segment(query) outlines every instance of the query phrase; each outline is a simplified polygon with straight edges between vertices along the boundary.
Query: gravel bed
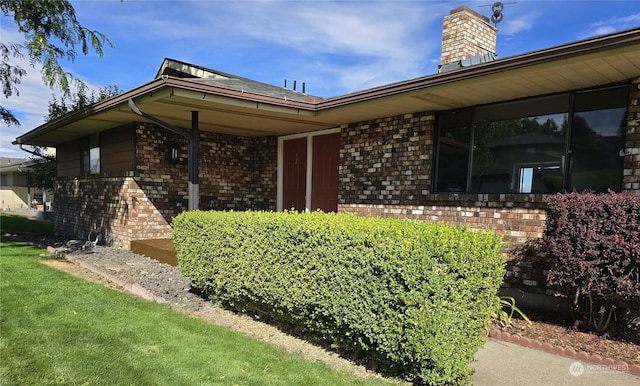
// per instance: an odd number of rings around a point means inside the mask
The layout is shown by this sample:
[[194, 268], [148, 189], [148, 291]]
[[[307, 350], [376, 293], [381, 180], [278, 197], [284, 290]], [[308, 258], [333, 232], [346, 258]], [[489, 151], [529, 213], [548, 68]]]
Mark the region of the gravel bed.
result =
[[192, 289], [190, 280], [181, 274], [178, 268], [126, 250], [98, 246], [87, 250], [78, 250], [68, 254], [68, 259], [86, 266], [94, 267], [99, 271], [115, 277], [126, 283], [136, 284], [156, 297], [163, 299], [167, 303], [177, 306], [187, 312], [194, 312], [201, 311], [210, 303], [197, 292]]

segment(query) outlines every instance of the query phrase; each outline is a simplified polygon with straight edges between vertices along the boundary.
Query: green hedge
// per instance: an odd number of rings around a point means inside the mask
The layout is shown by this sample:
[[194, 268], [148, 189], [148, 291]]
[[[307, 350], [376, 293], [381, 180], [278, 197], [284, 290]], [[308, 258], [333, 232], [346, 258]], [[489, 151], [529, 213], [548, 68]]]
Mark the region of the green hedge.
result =
[[237, 212], [185, 212], [174, 219], [173, 238], [181, 271], [192, 280], [192, 284], [219, 303], [232, 308], [274, 318], [343, 349], [358, 352], [373, 361], [379, 370], [411, 380], [433, 384], [465, 383], [471, 380], [472, 371], [468, 366], [477, 350], [484, 344], [492, 313], [498, 309], [496, 293], [504, 277], [504, 263], [501, 238], [493, 234], [439, 224], [427, 224], [412, 221], [363, 217], [348, 214]]

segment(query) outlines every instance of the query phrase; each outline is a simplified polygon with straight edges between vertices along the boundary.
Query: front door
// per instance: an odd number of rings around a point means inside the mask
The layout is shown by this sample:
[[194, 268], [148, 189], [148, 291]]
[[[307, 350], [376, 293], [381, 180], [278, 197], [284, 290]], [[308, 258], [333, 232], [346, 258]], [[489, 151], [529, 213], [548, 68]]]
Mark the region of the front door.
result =
[[337, 212], [338, 198], [340, 132], [327, 134], [313, 135], [286, 140], [282, 141], [282, 210], [290, 210], [303, 211], [308, 209], [312, 211], [319, 210], [326, 212]]
[[313, 137], [312, 177], [311, 210], [314, 211], [319, 209], [325, 212], [337, 212], [338, 198], [339, 149], [340, 139], [340, 133], [332, 133], [334, 134], [321, 135]]
[[283, 185], [282, 194], [283, 210], [289, 210], [304, 211], [306, 207], [306, 187], [307, 153], [307, 137], [289, 140], [283, 142]]

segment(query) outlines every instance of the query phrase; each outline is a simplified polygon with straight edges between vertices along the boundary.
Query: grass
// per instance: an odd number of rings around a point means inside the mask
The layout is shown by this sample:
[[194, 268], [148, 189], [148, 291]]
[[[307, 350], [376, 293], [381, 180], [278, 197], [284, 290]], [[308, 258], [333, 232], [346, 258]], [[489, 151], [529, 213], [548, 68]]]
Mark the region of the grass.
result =
[[[177, 312], [166, 306], [140, 299], [72, 276], [42, 264], [38, 260], [41, 249], [3, 237], [0, 241], [0, 385], [92, 384], [107, 385], [218, 385], [384, 385], [384, 380], [363, 378], [333, 370], [323, 363], [307, 361], [273, 346]], [[2, 215], [1, 232], [17, 232], [8, 225], [24, 226], [19, 219]]]
[[24, 233], [50, 235], [54, 235], [54, 227], [53, 223], [30, 219], [22, 216], [4, 213], [0, 213], [0, 231], [4, 234], [5, 232]]

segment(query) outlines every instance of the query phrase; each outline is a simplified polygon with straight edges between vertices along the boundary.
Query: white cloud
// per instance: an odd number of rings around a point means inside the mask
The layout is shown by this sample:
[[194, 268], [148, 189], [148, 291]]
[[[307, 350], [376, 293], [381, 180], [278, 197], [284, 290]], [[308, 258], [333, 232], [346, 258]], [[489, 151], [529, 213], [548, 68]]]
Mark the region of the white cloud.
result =
[[[3, 94], [1, 104], [13, 113], [20, 122], [22, 126], [2, 126], [2, 132], [0, 136], [0, 155], [4, 156], [21, 157], [25, 157], [29, 155], [21, 151], [18, 147], [11, 144], [16, 137], [28, 130], [44, 122], [44, 118], [47, 114], [47, 109], [46, 98], [52, 94], [51, 90], [43, 84], [39, 65], [31, 66], [27, 58], [17, 58], [9, 57], [9, 63], [13, 66], [18, 66], [24, 69], [28, 73], [21, 78], [20, 84], [15, 85], [18, 91], [6, 99]], [[24, 40], [22, 36], [15, 31], [8, 29], [3, 26], [0, 30], [2, 37], [3, 43], [15, 42], [18, 43]]]
[[504, 25], [498, 25], [499, 31], [507, 35], [514, 35], [531, 29], [540, 15], [538, 12], [532, 12], [522, 15], [520, 15], [513, 19], [509, 19], [504, 22]]
[[[392, 2], [304, 2], [300, 3], [277, 3], [286, 7], [272, 7], [273, 3], [257, 3], [248, 16], [237, 19], [235, 27], [256, 39], [293, 49], [309, 62], [316, 63], [314, 70], [322, 68], [327, 78], [337, 82], [336, 87], [348, 92], [421, 75], [420, 71], [440, 49], [441, 35], [441, 18], [449, 11], [450, 5], [435, 3]], [[429, 26], [437, 28], [429, 33]]]
[[584, 38], [611, 33], [617, 31], [619, 31], [635, 27], [640, 25], [640, 13], [639, 13], [629, 15], [620, 17], [613, 17], [608, 19], [595, 22], [589, 24], [589, 29], [581, 36]]
[[[448, 2], [379, 1], [189, 1], [185, 2], [163, 2], [161, 6], [150, 7], [146, 2], [127, 2], [120, 4], [105, 2], [93, 3], [91, 7], [81, 1], [76, 8], [80, 18], [86, 24], [106, 33], [116, 46], [114, 51], [135, 49], [132, 59], [142, 63], [140, 58], [161, 57], [170, 57], [280, 85], [283, 78], [309, 79], [324, 76], [323, 85], [331, 84], [338, 92], [353, 91], [367, 84], [353, 81], [341, 82], [350, 72], [370, 73], [361, 79], [381, 78], [382, 74], [395, 81], [402, 76], [411, 77], [420, 76], [422, 68], [428, 68], [430, 74], [436, 71], [430, 60], [439, 55], [441, 36], [441, 20], [454, 6]], [[264, 74], [272, 79], [258, 78], [255, 74]], [[102, 16], [106, 13], [112, 16], [107, 20]], [[330, 92], [326, 96], [336, 95]]]

